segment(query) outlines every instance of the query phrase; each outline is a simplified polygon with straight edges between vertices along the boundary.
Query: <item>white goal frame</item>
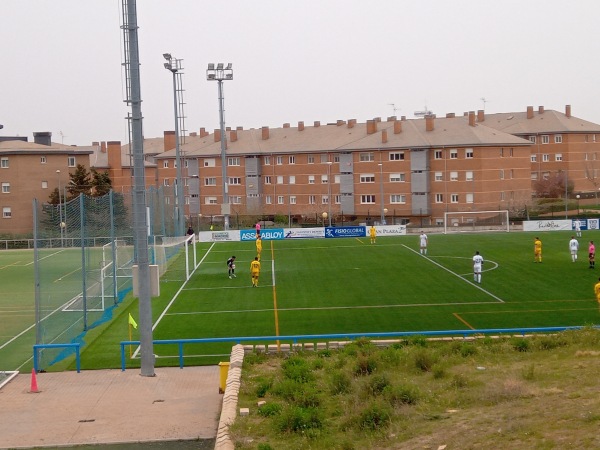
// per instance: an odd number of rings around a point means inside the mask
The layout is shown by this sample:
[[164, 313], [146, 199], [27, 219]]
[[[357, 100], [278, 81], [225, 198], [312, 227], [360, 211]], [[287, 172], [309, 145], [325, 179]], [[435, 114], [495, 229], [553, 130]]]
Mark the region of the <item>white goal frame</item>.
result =
[[[490, 228], [481, 226], [482, 227], [473, 226], [473, 229], [465, 230], [463, 226], [461, 230], [460, 224], [468, 224], [472, 222], [474, 223], [474, 220], [464, 220], [466, 216], [474, 218], [476, 216], [494, 215], [502, 217], [501, 222], [496, 226], [498, 231], [503, 231], [510, 232], [509, 211], [507, 210], [490, 210], [486, 211], [451, 212], [444, 212], [444, 234], [448, 234], [449, 232], [472, 231], [490, 231]], [[459, 216], [461, 219], [459, 223], [451, 224], [449, 222], [453, 216]], [[476, 229], [481, 228], [483, 229]]]

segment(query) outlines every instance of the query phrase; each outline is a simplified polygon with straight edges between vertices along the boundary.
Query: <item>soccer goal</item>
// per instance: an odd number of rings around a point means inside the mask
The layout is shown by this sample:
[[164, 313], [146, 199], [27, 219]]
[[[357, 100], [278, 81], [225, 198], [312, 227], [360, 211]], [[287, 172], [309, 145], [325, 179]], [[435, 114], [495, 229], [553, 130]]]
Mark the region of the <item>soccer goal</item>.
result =
[[192, 273], [198, 266], [196, 247], [197, 242], [195, 234], [185, 237], [157, 237], [157, 242], [151, 248], [152, 253], [150, 259], [152, 263], [158, 265], [159, 269], [159, 275], [163, 281], [185, 281], [189, 279]]
[[503, 231], [510, 232], [509, 214], [508, 210], [493, 210], [491, 211], [463, 212], [446, 212], [444, 215], [444, 233], [463, 232], [492, 231]]

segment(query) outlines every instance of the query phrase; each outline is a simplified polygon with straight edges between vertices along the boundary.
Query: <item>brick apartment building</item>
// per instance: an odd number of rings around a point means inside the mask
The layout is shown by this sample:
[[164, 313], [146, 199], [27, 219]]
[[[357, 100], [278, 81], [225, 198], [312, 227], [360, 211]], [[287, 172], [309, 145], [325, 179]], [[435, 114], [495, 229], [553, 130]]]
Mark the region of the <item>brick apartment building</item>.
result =
[[[299, 122], [293, 127], [286, 123], [280, 128], [226, 129], [227, 185], [232, 214], [277, 215], [312, 218], [330, 211], [335, 221], [339, 216], [377, 219], [383, 209], [388, 221], [416, 221], [420, 224], [441, 224], [446, 212], [523, 209], [531, 201], [534, 181], [565, 171], [576, 193], [595, 196], [600, 186], [600, 125], [574, 117], [568, 104], [563, 112], [530, 107], [522, 112], [486, 114], [482, 111], [420, 119], [378, 118], [361, 123], [353, 119], [328, 124]], [[34, 196], [44, 202], [59, 181], [55, 170], [61, 170], [61, 182], [68, 182], [68, 169], [79, 163], [109, 172], [115, 190], [125, 192], [131, 189], [132, 161], [128, 146], [116, 141], [95, 144], [91, 147], [72, 147], [51, 143], [48, 135], [41, 134], [34, 144], [12, 141], [0, 142], [1, 157], [2, 209], [9, 208], [0, 223], [0, 232], [30, 232], [31, 226], [31, 200]], [[219, 129], [211, 133], [201, 128], [199, 133], [189, 133], [181, 147], [186, 216], [193, 218], [200, 215], [220, 218], [223, 188]], [[147, 185], [173, 190], [176, 177], [174, 132], [166, 131], [163, 137], [143, 140]], [[36, 180], [25, 185], [20, 180]]]

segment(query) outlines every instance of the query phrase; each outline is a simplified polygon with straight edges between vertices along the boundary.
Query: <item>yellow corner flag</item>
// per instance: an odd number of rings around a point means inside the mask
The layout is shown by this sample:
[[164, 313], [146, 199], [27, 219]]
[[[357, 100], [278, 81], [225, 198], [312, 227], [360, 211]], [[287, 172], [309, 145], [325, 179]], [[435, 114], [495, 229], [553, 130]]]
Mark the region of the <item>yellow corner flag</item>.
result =
[[133, 317], [132, 316], [130, 312], [129, 314], [128, 323], [134, 327], [136, 330], [137, 328], [137, 324]]

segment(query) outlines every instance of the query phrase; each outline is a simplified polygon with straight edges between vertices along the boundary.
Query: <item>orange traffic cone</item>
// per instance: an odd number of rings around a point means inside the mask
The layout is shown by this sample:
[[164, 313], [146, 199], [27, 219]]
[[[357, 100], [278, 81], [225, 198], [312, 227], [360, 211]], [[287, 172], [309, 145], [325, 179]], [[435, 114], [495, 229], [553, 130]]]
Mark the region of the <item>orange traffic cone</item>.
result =
[[32, 369], [31, 386], [29, 393], [38, 393], [40, 392], [37, 385], [37, 382], [35, 369]]

